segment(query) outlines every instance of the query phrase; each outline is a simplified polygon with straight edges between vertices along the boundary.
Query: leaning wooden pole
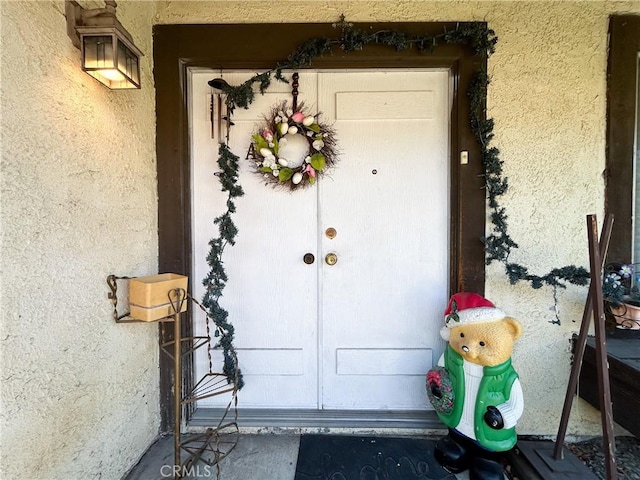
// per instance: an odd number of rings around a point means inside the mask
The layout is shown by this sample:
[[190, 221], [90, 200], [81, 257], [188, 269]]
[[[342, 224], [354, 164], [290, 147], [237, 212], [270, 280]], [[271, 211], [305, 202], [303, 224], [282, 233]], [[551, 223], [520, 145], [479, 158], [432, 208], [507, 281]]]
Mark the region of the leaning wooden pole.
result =
[[597, 221], [595, 215], [588, 215], [587, 222], [589, 233], [589, 240], [591, 283], [594, 287], [592, 301], [595, 326], [596, 360], [599, 396], [603, 435], [603, 442], [607, 480], [617, 480], [617, 472], [615, 452], [615, 439], [613, 429], [613, 419], [606, 344], [605, 325], [602, 286], [602, 263], [597, 242]]
[[[564, 402], [562, 413], [553, 453], [553, 458], [560, 461], [563, 457], [563, 448], [570, 414], [574, 398], [576, 394], [580, 370], [587, 342], [588, 332], [593, 310], [592, 300], [594, 293], [594, 282], [591, 282], [583, 314], [579, 335], [574, 348], [573, 362]], [[600, 267], [601, 269], [607, 253], [613, 225], [614, 219], [613, 215], [609, 214], [605, 219], [599, 243]]]

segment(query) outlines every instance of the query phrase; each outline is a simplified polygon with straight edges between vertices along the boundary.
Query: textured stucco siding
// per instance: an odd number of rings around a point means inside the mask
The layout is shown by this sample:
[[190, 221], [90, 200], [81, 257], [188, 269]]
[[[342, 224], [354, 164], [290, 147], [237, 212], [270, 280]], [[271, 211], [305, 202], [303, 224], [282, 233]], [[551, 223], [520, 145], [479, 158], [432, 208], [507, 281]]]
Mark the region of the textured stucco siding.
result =
[[[154, 93], [151, 64], [151, 31], [155, 8], [152, 2], [119, 2], [118, 16], [143, 52], [142, 90], [111, 92], [80, 70], [80, 53], [67, 37], [63, 1], [16, 2], [1, 1], [2, 206], [1, 331], [1, 446], [0, 479], [56, 480], [119, 479], [130, 468], [158, 434], [159, 416], [157, 324], [114, 324], [106, 280], [107, 274], [139, 275], [156, 273], [158, 256]], [[103, 2], [79, 2], [86, 7], [104, 6]]]
[[[351, 22], [426, 21], [486, 21], [499, 37], [496, 53], [489, 60], [491, 80], [488, 102], [489, 114], [496, 122], [495, 145], [501, 150], [505, 173], [512, 186], [502, 202], [509, 213], [510, 233], [520, 246], [510, 259], [528, 266], [532, 273], [545, 274], [552, 268], [572, 264], [589, 266], [585, 216], [590, 213], [603, 214], [605, 150], [607, 38], [608, 18], [611, 13], [640, 13], [640, 2], [532, 2], [362, 1], [340, 2], [327, 1], [235, 2], [173, 2], [158, 2], [157, 23], [181, 23], [335, 22], [342, 12]], [[526, 411], [519, 425], [519, 433], [551, 435], [556, 433], [570, 368], [570, 336], [578, 330], [587, 289], [575, 287], [558, 291], [558, 303], [562, 326], [553, 325], [553, 293], [548, 287], [537, 291], [524, 284], [510, 286], [500, 265], [491, 265], [487, 271], [486, 296], [524, 324], [524, 334], [515, 351], [514, 361], [522, 378], [526, 397]], [[595, 434], [600, 430], [598, 413], [585, 402], [577, 401], [571, 417], [570, 434]]]
[[[119, 479], [155, 437], [159, 426], [157, 326], [137, 324], [114, 325], [105, 282], [107, 274], [140, 275], [157, 272], [157, 216], [151, 28], [153, 23], [334, 22], [341, 12], [354, 22], [486, 20], [499, 36], [497, 51], [490, 61], [489, 114], [496, 120], [496, 146], [500, 147], [511, 189], [503, 200], [510, 216], [510, 233], [521, 246], [511, 257], [539, 274], [564, 264], [588, 265], [584, 215], [594, 212], [602, 216], [604, 184], [607, 27], [610, 13], [640, 13], [640, 2], [614, 2], [314, 1], [282, 0], [278, 2], [247, 1], [201, 2], [119, 2], [118, 15], [144, 53], [141, 91], [110, 92], [79, 69], [80, 54], [66, 35], [63, 1], [20, 2], [0, 1], [1, 109], [1, 294], [0, 370], [1, 376], [0, 479]], [[551, 325], [553, 301], [550, 289], [533, 290], [527, 285], [509, 286], [500, 265], [487, 269], [487, 297], [524, 323], [525, 333], [513, 356], [525, 387], [526, 409], [518, 431], [527, 434], [555, 434], [569, 371], [571, 333], [576, 332], [586, 294], [584, 287], [558, 291], [562, 327]], [[569, 431], [575, 434], [598, 433], [599, 415], [584, 402], [576, 402]], [[102, 2], [86, 2], [85, 7], [102, 6]]]

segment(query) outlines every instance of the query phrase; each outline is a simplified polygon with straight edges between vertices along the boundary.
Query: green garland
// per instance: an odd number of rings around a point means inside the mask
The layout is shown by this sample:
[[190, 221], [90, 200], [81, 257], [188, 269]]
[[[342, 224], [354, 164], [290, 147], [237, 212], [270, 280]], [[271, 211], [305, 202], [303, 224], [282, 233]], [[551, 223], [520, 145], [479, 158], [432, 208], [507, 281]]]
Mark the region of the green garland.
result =
[[[272, 77], [279, 81], [289, 83], [282, 73], [286, 69], [299, 69], [311, 66], [314, 59], [339, 48], [345, 53], [360, 50], [366, 45], [386, 45], [400, 51], [414, 48], [423, 53], [430, 53], [441, 44], [460, 44], [469, 45], [477, 55], [489, 57], [494, 53], [497, 40], [496, 33], [481, 22], [459, 24], [453, 29], [434, 35], [417, 35], [396, 30], [381, 30], [373, 33], [353, 28], [343, 29], [341, 38], [335, 40], [325, 37], [309, 39], [302, 44], [284, 61], [277, 64], [275, 68], [256, 75], [238, 86], [227, 85], [223, 87], [230, 114], [237, 107], [248, 108], [254, 99], [254, 84], [258, 85], [258, 91], [262, 94], [271, 86]], [[552, 287], [555, 308], [555, 319], [551, 323], [560, 324], [557, 306], [557, 288], [566, 288], [566, 284], [587, 285], [590, 277], [586, 269], [572, 265], [554, 269], [544, 275], [532, 275], [525, 266], [509, 261], [511, 250], [519, 246], [508, 234], [506, 210], [500, 204], [499, 199], [508, 189], [508, 179], [503, 177], [502, 166], [498, 149], [490, 146], [493, 135], [494, 124], [493, 119], [487, 118], [486, 103], [489, 78], [486, 71], [480, 69], [469, 86], [467, 93], [471, 102], [470, 125], [477, 141], [481, 146], [485, 181], [492, 228], [488, 235], [481, 239], [485, 246], [487, 266], [496, 261], [502, 263], [511, 285], [526, 280], [535, 290], [547, 285]], [[212, 272], [205, 282], [223, 288], [226, 277], [222, 264], [210, 261]], [[237, 168], [228, 178], [224, 169], [220, 178], [224, 191], [226, 183], [230, 193], [228, 214], [234, 211], [231, 192], [237, 188]], [[224, 222], [228, 222], [229, 233], [234, 232], [227, 240], [231, 244], [237, 230], [227, 215], [224, 220], [220, 220], [221, 236]], [[226, 324], [226, 312], [217, 306], [212, 313], [219, 316]], [[231, 152], [221, 147], [221, 156], [228, 158]], [[212, 244], [212, 252], [221, 248], [216, 239]], [[216, 306], [221, 292], [215, 287]], [[213, 258], [219, 258], [216, 252]]]
[[[229, 383], [234, 379], [237, 366], [234, 357], [231, 353], [233, 349], [234, 329], [233, 325], [228, 322], [228, 312], [220, 306], [219, 301], [228, 278], [223, 266], [222, 255], [227, 244], [234, 245], [238, 230], [230, 215], [236, 211], [234, 199], [245, 194], [238, 182], [239, 158], [231, 152], [226, 144], [220, 144], [218, 164], [221, 170], [219, 175], [222, 191], [228, 192], [228, 197], [226, 203], [227, 210], [213, 221], [218, 225], [219, 236], [209, 241], [210, 250], [206, 260], [211, 269], [203, 281], [206, 290], [202, 303], [207, 310], [210, 317], [223, 333], [220, 335], [218, 329], [214, 335], [219, 338], [217, 346], [222, 346], [224, 359], [223, 371], [227, 376]], [[242, 388], [244, 383], [241, 371], [238, 368], [238, 389]]]
[[383, 30], [371, 33], [356, 29], [349, 29], [343, 32], [342, 39], [332, 39], [325, 37], [313, 38], [304, 42], [288, 57], [286, 61], [280, 62], [273, 69], [257, 74], [238, 86], [226, 86], [222, 89], [226, 95], [226, 103], [232, 113], [236, 107], [248, 108], [255, 98], [254, 84], [258, 84], [259, 93], [264, 94], [271, 84], [272, 77], [281, 82], [288, 83], [287, 79], [283, 76], [282, 71], [286, 69], [296, 69], [310, 67], [314, 59], [330, 53], [336, 46], [346, 53], [363, 49], [364, 45], [385, 45], [393, 47], [398, 51], [415, 48], [421, 52], [430, 53], [440, 44], [469, 44], [477, 54], [488, 56], [494, 52], [497, 39], [494, 32], [481, 23], [466, 23], [458, 26], [453, 30], [434, 35], [417, 35], [395, 30]]
[[482, 238], [485, 248], [487, 266], [496, 261], [504, 265], [506, 274], [512, 286], [522, 280], [529, 282], [532, 288], [538, 289], [545, 285], [552, 287], [553, 291], [555, 319], [549, 323], [560, 325], [560, 320], [557, 307], [558, 300], [557, 296], [558, 288], [566, 288], [566, 283], [582, 286], [588, 285], [590, 278], [590, 273], [585, 268], [572, 265], [553, 269], [545, 275], [536, 275], [529, 273], [528, 268], [522, 265], [509, 261], [511, 250], [518, 247], [517, 243], [510, 238], [507, 227], [507, 217], [505, 208], [501, 206], [498, 199], [508, 190], [508, 179], [502, 176], [502, 168], [503, 162], [499, 157], [499, 149], [489, 146], [493, 138], [494, 120], [486, 117], [486, 108], [487, 88], [490, 82], [486, 71], [479, 71], [469, 87], [468, 94], [471, 105], [470, 124], [477, 141], [481, 145], [485, 182], [492, 225], [492, 229], [488, 236]]

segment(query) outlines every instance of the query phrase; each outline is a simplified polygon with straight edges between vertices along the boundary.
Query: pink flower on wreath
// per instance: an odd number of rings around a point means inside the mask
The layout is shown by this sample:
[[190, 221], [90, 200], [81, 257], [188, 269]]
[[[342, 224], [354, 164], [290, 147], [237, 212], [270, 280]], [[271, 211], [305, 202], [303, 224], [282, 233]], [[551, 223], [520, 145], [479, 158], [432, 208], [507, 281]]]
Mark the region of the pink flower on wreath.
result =
[[315, 178], [316, 174], [316, 172], [314, 168], [309, 164], [308, 164], [305, 169], [305, 173], [306, 173], [311, 177]]
[[441, 387], [441, 379], [439, 374], [435, 371], [429, 371], [427, 375], [427, 383], [429, 384], [433, 383], [437, 385], [439, 387]]
[[297, 123], [301, 123], [305, 117], [305, 116], [302, 112], [298, 111], [291, 116], [291, 118], [292, 120]]
[[271, 142], [273, 139], [273, 132], [267, 129], [265, 129], [262, 133], [263, 138], [268, 142]]

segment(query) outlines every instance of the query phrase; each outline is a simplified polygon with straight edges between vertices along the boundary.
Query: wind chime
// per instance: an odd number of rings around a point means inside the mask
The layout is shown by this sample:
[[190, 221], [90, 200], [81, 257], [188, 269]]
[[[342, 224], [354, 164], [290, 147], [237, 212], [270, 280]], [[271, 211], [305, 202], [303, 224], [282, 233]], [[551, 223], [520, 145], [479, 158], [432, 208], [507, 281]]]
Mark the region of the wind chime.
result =
[[[210, 103], [211, 138], [217, 138], [220, 144], [229, 142], [229, 137], [230, 127], [234, 125], [231, 119], [231, 112], [224, 98], [224, 90], [230, 88], [229, 84], [222, 78], [217, 78], [208, 82], [212, 89], [212, 93]], [[226, 127], [226, 133], [223, 138], [222, 130], [223, 122]]]

